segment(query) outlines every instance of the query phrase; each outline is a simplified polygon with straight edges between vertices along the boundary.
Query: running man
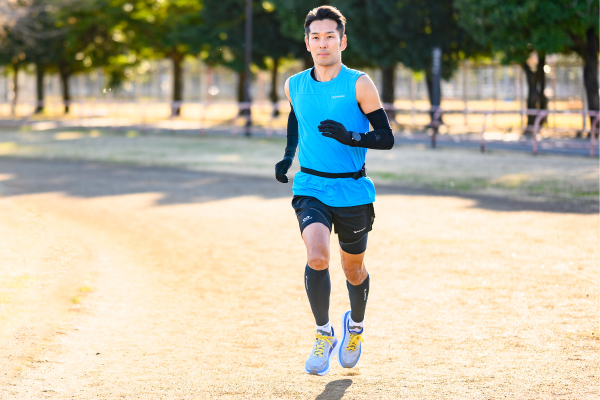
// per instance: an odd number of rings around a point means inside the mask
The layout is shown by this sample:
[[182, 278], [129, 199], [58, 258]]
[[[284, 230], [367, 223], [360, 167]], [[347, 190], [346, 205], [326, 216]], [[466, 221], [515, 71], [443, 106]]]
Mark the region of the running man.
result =
[[[340, 53], [346, 48], [345, 17], [335, 7], [322, 6], [309, 11], [305, 21], [305, 43], [313, 58], [314, 67], [290, 77], [285, 83], [285, 92], [292, 106], [287, 126], [287, 145], [283, 160], [275, 165], [276, 179], [283, 183], [289, 182], [286, 173], [292, 164], [298, 144], [301, 170], [294, 176], [292, 205], [296, 213], [307, 252], [304, 282], [309, 301], [317, 326], [315, 342], [304, 368], [308, 374], [326, 375], [330, 370], [332, 357], [337, 354], [340, 365], [345, 368], [354, 368], [360, 357], [365, 310], [369, 291], [369, 276], [363, 262], [367, 245], [368, 233], [372, 228], [375, 215], [374, 211], [375, 189], [371, 180], [366, 176], [365, 161], [366, 149], [392, 149], [394, 137], [386, 114], [382, 107], [376, 87], [367, 74], [343, 66]], [[342, 267], [346, 277], [351, 309], [342, 318], [342, 336], [339, 344], [329, 319], [330, 277], [328, 270], [330, 257], [330, 236], [332, 228], [338, 234]], [[374, 129], [369, 132], [369, 122]]]

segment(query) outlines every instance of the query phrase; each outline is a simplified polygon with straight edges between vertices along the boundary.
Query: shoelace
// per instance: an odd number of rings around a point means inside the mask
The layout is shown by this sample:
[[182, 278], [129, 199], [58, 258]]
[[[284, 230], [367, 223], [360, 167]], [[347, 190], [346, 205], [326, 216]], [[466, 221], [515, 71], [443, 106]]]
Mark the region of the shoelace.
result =
[[347, 348], [345, 348], [349, 351], [355, 351], [356, 347], [359, 343], [360, 342], [364, 342], [360, 334], [356, 333], [350, 332], [350, 337]]
[[331, 339], [332, 341], [335, 337], [322, 335], [317, 333], [315, 335], [317, 342], [315, 348], [314, 355], [320, 357], [322, 357], [324, 352], [325, 342], [326, 342], [330, 345], [332, 345]]

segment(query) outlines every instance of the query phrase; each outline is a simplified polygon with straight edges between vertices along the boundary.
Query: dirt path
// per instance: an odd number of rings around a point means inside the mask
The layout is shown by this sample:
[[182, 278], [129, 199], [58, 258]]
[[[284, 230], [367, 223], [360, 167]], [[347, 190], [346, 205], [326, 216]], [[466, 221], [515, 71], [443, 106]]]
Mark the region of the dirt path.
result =
[[[289, 187], [268, 179], [168, 169], [105, 166], [101, 164], [0, 159], [0, 251], [4, 288], [15, 295], [2, 303], [2, 318], [13, 324], [3, 331], [8, 337], [1, 351], [0, 399], [192, 399], [217, 398], [418, 399], [541, 398], [596, 399], [598, 394], [598, 311], [599, 219], [596, 213], [558, 212], [561, 207], [535, 211], [537, 205], [399, 192], [389, 187], [383, 190], [376, 203], [377, 216], [366, 259], [372, 283], [367, 315], [364, 354], [358, 369], [344, 370], [336, 364], [326, 378], [305, 375], [302, 366], [311, 347], [313, 323], [302, 283], [304, 250], [290, 203]], [[332, 256], [332, 322], [336, 323], [349, 304], [337, 253]], [[32, 284], [9, 284], [22, 275]]]

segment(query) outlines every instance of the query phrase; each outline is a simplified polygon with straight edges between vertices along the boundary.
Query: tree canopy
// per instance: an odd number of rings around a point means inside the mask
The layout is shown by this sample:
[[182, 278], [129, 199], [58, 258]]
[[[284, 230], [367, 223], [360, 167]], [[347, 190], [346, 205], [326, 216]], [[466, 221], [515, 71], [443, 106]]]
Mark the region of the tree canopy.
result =
[[[504, 63], [517, 63], [522, 66], [527, 78], [528, 86], [528, 95], [527, 104], [530, 109], [546, 109], [548, 101], [544, 92], [545, 86], [545, 75], [544, 68], [546, 56], [550, 54], [570, 52], [577, 48], [581, 53], [585, 47], [585, 43], [575, 44], [579, 39], [584, 43], [587, 32], [590, 27], [595, 31], [595, 38], [598, 34], [598, 1], [594, 1], [532, 0], [455, 0], [457, 9], [462, 15], [458, 23], [483, 45], [490, 45], [495, 54], [499, 55]], [[597, 45], [594, 54], [597, 75]], [[534, 116], [530, 116], [528, 126], [533, 125]], [[532, 54], [538, 56], [532, 59]], [[596, 82], [596, 97], [598, 91]]]

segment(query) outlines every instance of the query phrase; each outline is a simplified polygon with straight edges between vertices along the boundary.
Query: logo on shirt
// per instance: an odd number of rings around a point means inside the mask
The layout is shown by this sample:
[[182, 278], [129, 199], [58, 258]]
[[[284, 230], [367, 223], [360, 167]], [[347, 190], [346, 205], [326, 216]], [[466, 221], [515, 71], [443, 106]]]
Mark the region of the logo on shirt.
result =
[[332, 99], [338, 98], [342, 98], [346, 96], [344, 95], [339, 95], [337, 96], [332, 96]]

